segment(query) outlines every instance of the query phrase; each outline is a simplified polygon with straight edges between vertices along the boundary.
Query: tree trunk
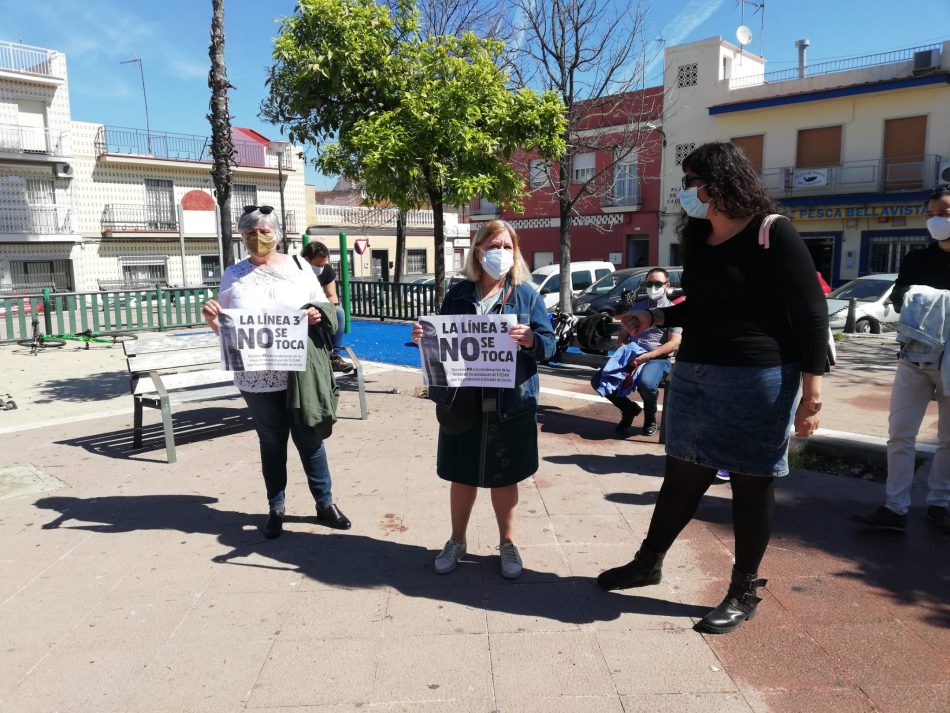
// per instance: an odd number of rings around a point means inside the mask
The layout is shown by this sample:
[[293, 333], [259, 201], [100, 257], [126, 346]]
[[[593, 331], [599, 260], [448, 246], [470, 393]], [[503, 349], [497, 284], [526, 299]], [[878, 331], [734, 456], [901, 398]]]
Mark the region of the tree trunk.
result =
[[570, 265], [571, 261], [571, 232], [572, 206], [570, 200], [570, 158], [563, 158], [558, 162], [559, 182], [558, 190], [559, 216], [560, 280], [560, 289], [558, 303], [562, 312], [570, 314], [573, 308], [572, 301], [572, 286]]
[[396, 229], [396, 241], [395, 272], [395, 281], [400, 282], [404, 274], [405, 269], [406, 245], [406, 225], [407, 213], [400, 209], [397, 214]]
[[224, 0], [211, 0], [213, 9], [209, 55], [211, 62], [208, 83], [211, 93], [209, 121], [211, 125], [211, 151], [213, 162], [211, 171], [214, 185], [214, 191], [220, 214], [221, 240], [225, 267], [234, 263], [234, 259], [232, 222], [230, 208], [232, 177], [231, 167], [234, 153], [227, 92], [232, 86], [228, 81], [224, 54], [225, 44], [224, 21]]
[[432, 188], [427, 191], [433, 214], [434, 224], [433, 228], [435, 253], [434, 258], [434, 267], [436, 292], [435, 301], [437, 308], [441, 306], [444, 295], [445, 267], [444, 254], [444, 229], [443, 198], [441, 190]]

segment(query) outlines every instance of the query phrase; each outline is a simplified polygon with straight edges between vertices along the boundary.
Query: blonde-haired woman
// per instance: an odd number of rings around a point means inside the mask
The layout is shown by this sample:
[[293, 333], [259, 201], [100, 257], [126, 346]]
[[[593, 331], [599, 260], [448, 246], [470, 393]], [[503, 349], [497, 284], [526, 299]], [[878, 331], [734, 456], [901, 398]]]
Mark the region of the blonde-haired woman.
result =
[[[509, 331], [518, 346], [515, 387], [501, 389], [430, 387], [430, 397], [438, 405], [452, 409], [453, 424], [440, 423], [436, 473], [450, 483], [451, 536], [434, 562], [436, 574], [451, 573], [467, 550], [466, 531], [479, 488], [489, 488], [498, 526], [501, 575], [514, 580], [522, 573], [522, 561], [514, 540], [515, 509], [518, 502], [518, 483], [536, 472], [538, 464], [536, 413], [539, 393], [537, 362], [552, 357], [555, 346], [554, 334], [542, 299], [531, 283], [530, 273], [519, 250], [517, 233], [506, 221], [496, 220], [484, 224], [476, 234], [463, 273], [467, 279], [453, 286], [442, 303], [440, 314], [517, 314], [518, 324]], [[412, 340], [418, 343], [422, 335], [422, 325], [413, 325]]]

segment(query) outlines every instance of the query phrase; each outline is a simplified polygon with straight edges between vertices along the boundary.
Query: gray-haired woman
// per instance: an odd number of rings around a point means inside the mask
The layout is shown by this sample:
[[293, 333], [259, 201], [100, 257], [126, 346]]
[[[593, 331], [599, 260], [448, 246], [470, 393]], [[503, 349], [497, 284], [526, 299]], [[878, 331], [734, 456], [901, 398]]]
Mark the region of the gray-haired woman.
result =
[[[337, 529], [348, 529], [352, 524], [332, 501], [331, 480], [323, 440], [310, 428], [293, 422], [287, 406], [288, 375], [286, 371], [238, 371], [233, 376], [250, 411], [259, 439], [263, 475], [267, 492], [269, 512], [263, 531], [267, 538], [280, 537], [285, 511], [285, 492], [287, 481], [287, 436], [292, 437], [301, 459], [316, 506], [318, 522]], [[238, 227], [249, 254], [248, 258], [227, 268], [221, 282], [218, 299], [206, 302], [201, 312], [211, 328], [218, 333], [220, 309], [299, 309], [302, 305], [328, 301], [310, 266], [275, 251], [281, 235], [278, 219], [271, 206], [246, 206]], [[321, 322], [320, 312], [311, 306], [307, 310], [309, 325]]]

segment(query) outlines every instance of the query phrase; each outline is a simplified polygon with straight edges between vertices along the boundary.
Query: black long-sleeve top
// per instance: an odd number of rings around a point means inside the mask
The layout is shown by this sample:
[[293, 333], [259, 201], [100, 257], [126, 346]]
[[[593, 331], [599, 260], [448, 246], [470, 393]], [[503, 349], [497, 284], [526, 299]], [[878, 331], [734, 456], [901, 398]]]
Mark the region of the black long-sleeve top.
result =
[[715, 247], [704, 243], [690, 248], [685, 255], [682, 285], [688, 299], [675, 306], [663, 309], [665, 327], [683, 327], [683, 337], [677, 358], [682, 361], [727, 366], [773, 367], [797, 362], [804, 373], [824, 374], [827, 354], [828, 324], [827, 303], [818, 282], [813, 260], [803, 240], [788, 220], [780, 219], [772, 225], [768, 250], [758, 244], [758, 233], [763, 217], [756, 216], [743, 231]]
[[893, 288], [890, 298], [896, 311], [900, 312], [907, 292], [912, 285], [927, 286], [935, 289], [950, 290], [950, 252], [943, 250], [936, 241], [925, 248], [912, 251], [905, 256], [900, 265], [898, 276]]

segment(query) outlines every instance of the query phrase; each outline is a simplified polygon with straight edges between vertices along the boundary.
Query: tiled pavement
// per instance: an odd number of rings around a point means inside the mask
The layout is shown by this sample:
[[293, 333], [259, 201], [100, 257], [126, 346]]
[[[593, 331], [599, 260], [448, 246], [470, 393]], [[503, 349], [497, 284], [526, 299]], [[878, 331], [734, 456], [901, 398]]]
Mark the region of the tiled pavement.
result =
[[[381, 369], [370, 376], [370, 420], [357, 421], [353, 394], [345, 394], [338, 428], [328, 443], [337, 501], [354, 522], [353, 530], [339, 534], [316, 525], [300, 466], [292, 461], [287, 532], [274, 542], [258, 533], [264, 506], [254, 433], [233, 400], [180, 412], [179, 463], [167, 466], [153, 412], [145, 450], [129, 451], [129, 415], [94, 415], [128, 408], [113, 354], [42, 355], [25, 368], [6, 347], [0, 354], [24, 410], [0, 414], [0, 595], [0, 711], [39, 712], [333, 711], [515, 712], [950, 711], [950, 538], [929, 532], [917, 507], [906, 536], [879, 536], [854, 530], [847, 515], [880, 502], [880, 484], [799, 471], [780, 483], [776, 530], [762, 569], [769, 582], [758, 616], [731, 636], [703, 637], [690, 628], [724, 593], [731, 562], [730, 487], [714, 486], [694, 521], [669, 553], [663, 584], [625, 593], [602, 594], [591, 581], [598, 571], [628, 560], [645, 532], [662, 473], [662, 450], [636, 437], [617, 441], [611, 434], [612, 406], [547, 394], [541, 414], [541, 470], [522, 486], [518, 537], [527, 569], [520, 581], [508, 582], [498, 574], [496, 528], [488, 498], [479, 498], [469, 534], [471, 554], [455, 573], [441, 578], [432, 572], [431, 561], [447, 536], [447, 486], [434, 475], [434, 421], [429, 403], [413, 396], [417, 374]], [[544, 384], [559, 391], [581, 390], [569, 377], [545, 375]]]

